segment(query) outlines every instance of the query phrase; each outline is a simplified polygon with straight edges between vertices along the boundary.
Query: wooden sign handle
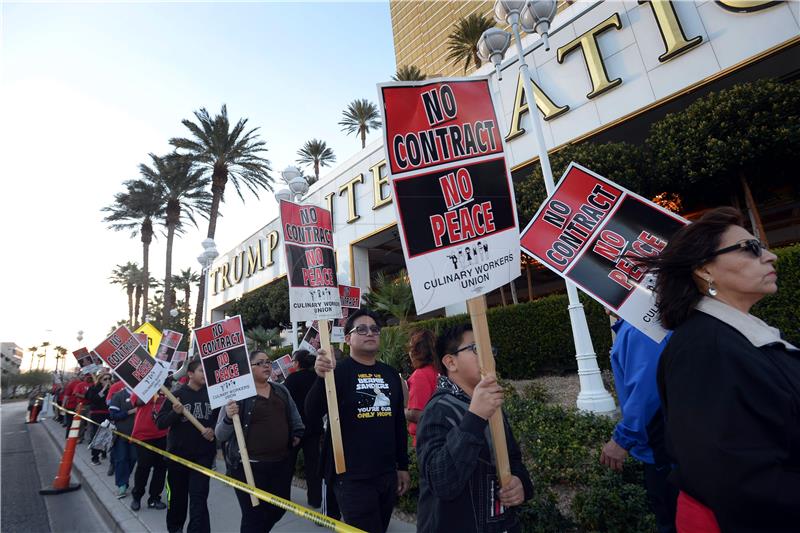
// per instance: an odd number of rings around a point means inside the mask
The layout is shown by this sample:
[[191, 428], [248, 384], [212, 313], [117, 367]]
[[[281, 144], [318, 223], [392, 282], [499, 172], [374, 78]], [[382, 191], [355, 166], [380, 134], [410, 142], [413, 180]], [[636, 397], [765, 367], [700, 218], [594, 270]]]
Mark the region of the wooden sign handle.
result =
[[[486, 314], [486, 304], [485, 295], [467, 300], [467, 305], [471, 320], [475, 342], [477, 346], [481, 375], [496, 374], [494, 357], [492, 353], [491, 342]], [[489, 420], [490, 431], [494, 447], [496, 467], [501, 486], [506, 486], [511, 478], [510, 466], [502, 412], [498, 408]]]
[[[184, 408], [183, 413], [182, 413], [192, 425], [193, 425], [202, 433], [206, 428], [195, 418], [191, 412]], [[160, 390], [167, 398], [171, 403], [182, 403], [172, 393], [172, 392], [163, 385], [160, 388]]]
[[[232, 418], [241, 460], [247, 484], [254, 488], [256, 487], [247, 449], [240, 418], [238, 413], [232, 416]], [[252, 493], [250, 496], [252, 506], [256, 506], [259, 505], [259, 500]]]
[[[334, 374], [332, 371], [325, 374], [325, 384], [328, 409], [328, 423], [331, 430], [332, 443], [334, 455], [336, 473], [339, 474], [346, 472], [346, 467], [343, 446], [339, 413]], [[330, 341], [329, 320], [318, 320], [321, 347], [331, 358], [335, 358]]]

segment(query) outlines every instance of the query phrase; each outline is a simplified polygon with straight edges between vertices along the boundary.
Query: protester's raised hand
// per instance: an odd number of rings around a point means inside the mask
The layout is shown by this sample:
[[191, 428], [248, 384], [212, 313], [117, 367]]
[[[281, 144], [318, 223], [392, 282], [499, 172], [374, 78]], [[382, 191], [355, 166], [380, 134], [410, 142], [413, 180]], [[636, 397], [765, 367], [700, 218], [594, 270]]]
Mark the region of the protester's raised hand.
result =
[[229, 400], [225, 407], [226, 414], [228, 418], [232, 418], [236, 415], [238, 415], [239, 411], [238, 404], [232, 400]]
[[469, 411], [482, 418], [488, 420], [502, 404], [503, 398], [503, 390], [497, 382], [494, 375], [490, 374], [481, 379], [473, 391], [472, 397], [469, 408]]
[[318, 350], [314, 368], [318, 376], [324, 377], [326, 373], [334, 370], [336, 365], [335, 359], [330, 358], [327, 353], [324, 349]]

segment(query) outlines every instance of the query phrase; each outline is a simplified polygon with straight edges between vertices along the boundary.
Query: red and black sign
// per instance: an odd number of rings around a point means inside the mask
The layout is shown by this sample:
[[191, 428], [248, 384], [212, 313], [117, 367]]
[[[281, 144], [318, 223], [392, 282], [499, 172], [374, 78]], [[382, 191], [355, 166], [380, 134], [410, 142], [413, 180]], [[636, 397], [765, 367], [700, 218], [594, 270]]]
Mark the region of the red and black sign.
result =
[[81, 368], [89, 365], [93, 363], [93, 359], [87, 348], [84, 347], [80, 349], [72, 352]]
[[395, 200], [401, 219], [409, 257], [478, 241], [491, 235], [516, 227], [512, 202], [512, 196], [506, 176], [505, 158], [501, 158], [411, 177], [398, 177], [393, 180]]
[[281, 201], [281, 220], [287, 260], [287, 268], [290, 286], [308, 288], [335, 287], [337, 284], [331, 215], [329, 211], [313, 205], [299, 205]]
[[237, 401], [256, 394], [240, 315], [194, 330], [195, 338], [200, 356], [212, 409], [223, 405], [229, 400]]
[[111, 367], [112, 371], [138, 396], [146, 401], [154, 395], [163, 382], [167, 375], [167, 369], [156, 364], [155, 360], [127, 327], [122, 326], [96, 347], [92, 353]]
[[358, 309], [361, 305], [361, 290], [359, 287], [343, 285], [339, 285], [339, 291], [342, 308], [351, 308]]
[[452, 80], [422, 84], [379, 86], [385, 108], [385, 143], [388, 155], [391, 175], [397, 176], [406, 172], [503, 152], [501, 135], [493, 107], [485, 105], [491, 98], [488, 79], [472, 80]]

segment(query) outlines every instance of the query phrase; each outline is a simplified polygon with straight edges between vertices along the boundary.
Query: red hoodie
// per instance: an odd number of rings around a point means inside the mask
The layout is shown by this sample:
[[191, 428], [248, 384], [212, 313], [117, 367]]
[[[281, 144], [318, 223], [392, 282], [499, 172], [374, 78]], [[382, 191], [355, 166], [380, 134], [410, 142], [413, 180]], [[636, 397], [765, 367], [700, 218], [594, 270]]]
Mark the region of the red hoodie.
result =
[[[153, 440], [168, 436], [169, 428], [162, 430], [157, 427], [156, 422], [156, 418], [166, 398], [161, 392], [158, 392], [150, 401], [143, 405], [139, 405], [136, 412], [133, 430], [131, 436], [142, 441]], [[135, 394], [131, 394], [131, 404], [134, 405], [141, 401]]]

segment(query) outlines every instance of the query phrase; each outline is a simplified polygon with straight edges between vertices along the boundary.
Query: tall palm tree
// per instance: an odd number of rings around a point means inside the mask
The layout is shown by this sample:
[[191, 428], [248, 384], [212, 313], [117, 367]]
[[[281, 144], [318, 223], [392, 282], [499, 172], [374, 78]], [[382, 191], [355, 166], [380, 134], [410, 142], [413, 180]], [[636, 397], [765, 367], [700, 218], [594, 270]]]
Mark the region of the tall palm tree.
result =
[[54, 348], [56, 352], [56, 366], [55, 371], [58, 372], [59, 363], [61, 359], [64, 359], [68, 350], [64, 347], [59, 345]]
[[27, 349], [30, 353], [30, 357], [31, 357], [30, 361], [29, 370], [30, 372], [32, 370], [34, 355], [36, 351], [37, 351], [39, 347], [37, 346], [32, 346]]
[[398, 68], [395, 75], [391, 77], [393, 81], [420, 81], [425, 80], [427, 76], [422, 72], [420, 68], [414, 65], [403, 65]]
[[123, 286], [126, 291], [128, 299], [129, 317], [128, 325], [132, 327], [134, 320], [134, 310], [133, 299], [136, 286], [139, 281], [140, 273], [138, 266], [135, 262], [129, 262], [123, 265], [117, 265], [109, 279], [111, 283]]
[[316, 139], [311, 139], [305, 143], [301, 149], [296, 153], [300, 156], [297, 162], [303, 165], [313, 165], [315, 177], [313, 181], [309, 180], [309, 185], [319, 180], [319, 176], [320, 166], [328, 166], [337, 160], [331, 148], [327, 146], [324, 141]]
[[43, 369], [46, 362], [46, 356], [47, 348], [52, 344], [48, 341], [44, 341], [41, 345], [42, 350], [43, 348], [43, 353], [38, 355], [40, 360], [40, 361], [37, 365], [37, 370], [40, 365], [40, 363]]
[[162, 321], [165, 325], [168, 321], [169, 312], [173, 306], [171, 286], [172, 278], [172, 260], [175, 231], [181, 232], [186, 221], [197, 227], [195, 213], [207, 219], [211, 204], [211, 195], [206, 189], [212, 180], [202, 168], [193, 167], [193, 161], [189, 156], [173, 154], [163, 157], [159, 157], [151, 153], [152, 166], [140, 164], [140, 172], [143, 177], [158, 188], [164, 209], [162, 223], [167, 230], [166, 253], [166, 268], [164, 280], [164, 300]]
[[248, 341], [247, 343], [251, 352], [258, 350], [267, 350], [276, 345], [280, 342], [280, 332], [278, 328], [270, 329], [266, 329], [262, 326], [257, 326], [254, 328], [250, 329], [245, 332], [245, 336]]
[[104, 220], [116, 231], [127, 229], [132, 230], [132, 237], [140, 234], [143, 248], [142, 287], [143, 308], [142, 312], [143, 322], [148, 313], [148, 296], [149, 284], [143, 281], [149, 279], [149, 247], [153, 238], [153, 220], [162, 215], [163, 208], [158, 187], [145, 180], [129, 180], [124, 183], [126, 191], [115, 195], [114, 203], [101, 210], [108, 213]]
[[482, 34], [488, 29], [495, 25], [490, 18], [482, 14], [476, 13], [472, 13], [466, 17], [462, 18], [457, 22], [454, 30], [448, 37], [447, 41], [449, 54], [446, 58], [456, 63], [464, 61], [464, 73], [466, 73], [472, 63], [476, 70], [482, 64], [477, 52], [477, 44]]
[[343, 119], [338, 123], [342, 126], [342, 131], [352, 134], [356, 133], [360, 136], [362, 144], [362, 150], [365, 146], [366, 135], [372, 129], [380, 128], [382, 124], [379, 115], [377, 106], [373, 103], [366, 99], [359, 99], [351, 102], [343, 112]]
[[[256, 128], [245, 131], [247, 119], [239, 119], [232, 129], [228, 118], [226, 105], [222, 104], [221, 113], [212, 118], [204, 107], [194, 113], [197, 123], [185, 119], [181, 122], [191, 132], [192, 138], [172, 138], [169, 143], [193, 158], [196, 165], [211, 175], [212, 201], [210, 211], [207, 238], [214, 239], [220, 203], [223, 199], [226, 183], [231, 180], [240, 198], [244, 201], [241, 189], [243, 185], [258, 198], [258, 189], [272, 190], [273, 179], [270, 175], [270, 162], [260, 155], [266, 151], [265, 142], [259, 139]], [[195, 322], [196, 328], [201, 323], [206, 279], [202, 276], [200, 284]]]
[[184, 312], [188, 321], [190, 301], [192, 286], [200, 281], [200, 276], [190, 268], [183, 270], [181, 270], [179, 275], [173, 275], [172, 284], [175, 290], [179, 290], [184, 292]]

